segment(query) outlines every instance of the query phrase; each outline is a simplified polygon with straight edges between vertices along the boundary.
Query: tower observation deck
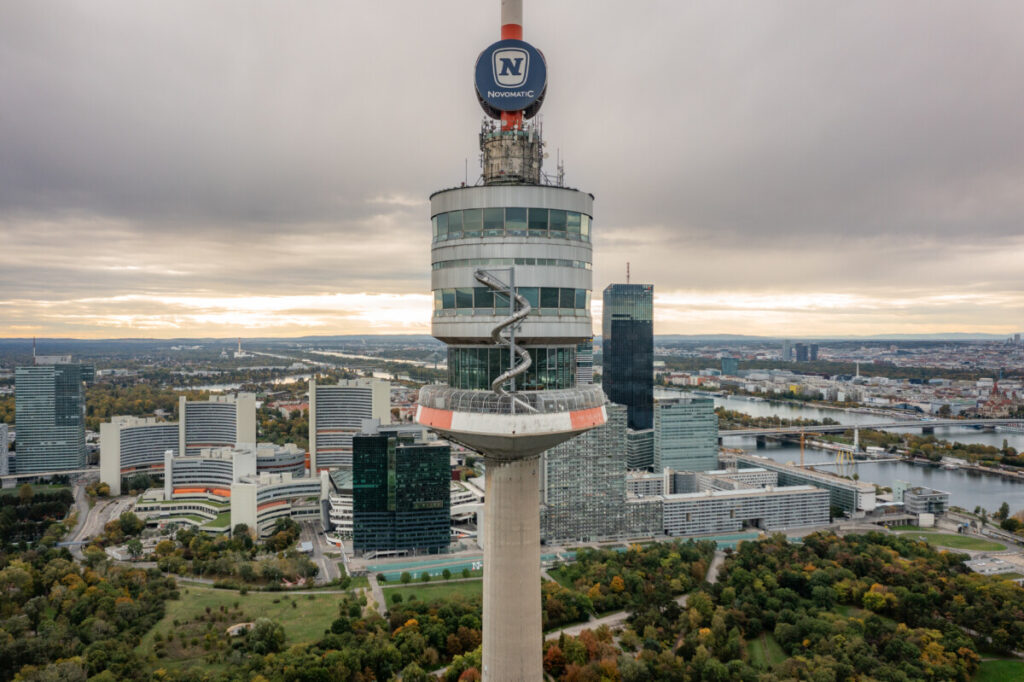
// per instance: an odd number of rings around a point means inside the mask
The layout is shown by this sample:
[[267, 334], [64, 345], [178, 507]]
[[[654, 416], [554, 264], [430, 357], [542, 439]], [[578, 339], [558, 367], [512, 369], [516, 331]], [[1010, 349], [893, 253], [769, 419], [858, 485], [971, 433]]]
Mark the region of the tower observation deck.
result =
[[548, 183], [542, 171], [543, 143], [540, 127], [530, 121], [540, 108], [548, 85], [543, 54], [522, 40], [522, 0], [501, 0], [502, 39], [483, 50], [476, 64], [476, 93], [486, 116], [479, 139], [482, 156], [482, 184], [438, 191], [431, 196], [433, 335], [448, 345], [448, 384], [427, 385], [420, 391], [417, 421], [450, 439], [480, 452], [487, 464], [484, 533], [483, 675], [485, 680], [542, 680], [539, 502], [540, 453], [606, 421], [603, 393], [599, 386], [576, 386], [576, 345], [591, 338], [592, 248], [593, 195], [554, 183]]

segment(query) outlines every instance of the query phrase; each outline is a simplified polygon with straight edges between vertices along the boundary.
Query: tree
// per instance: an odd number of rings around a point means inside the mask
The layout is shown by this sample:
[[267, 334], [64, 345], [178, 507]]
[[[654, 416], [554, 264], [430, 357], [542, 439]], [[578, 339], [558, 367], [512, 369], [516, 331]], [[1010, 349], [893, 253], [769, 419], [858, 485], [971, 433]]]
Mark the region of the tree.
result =
[[444, 568], [442, 572], [442, 576], [445, 580], [449, 580], [452, 576], [451, 572], [448, 568]]
[[421, 574], [420, 579], [423, 582], [429, 582], [431, 579], [429, 572], [425, 571], [424, 570]]
[[1002, 529], [1012, 533], [1014, 533], [1020, 529], [1024, 525], [1020, 521], [1015, 518], [1011, 518], [1002, 519], [1000, 526]]
[[997, 512], [992, 516], [999, 521], [1005, 521], [1010, 515], [1010, 509], [1008, 503], [1004, 501], [1001, 505]]
[[232, 530], [232, 537], [235, 538], [249, 537], [251, 540], [251, 533], [250, 529], [248, 525], [244, 523], [237, 523]]
[[404, 682], [428, 682], [434, 679], [434, 678], [426, 673], [420, 666], [413, 662], [401, 671], [401, 680]]
[[937, 413], [938, 416], [946, 418], [950, 417], [952, 414], [951, 406], [948, 404], [943, 404], [939, 409]]
[[84, 553], [85, 562], [89, 567], [94, 568], [98, 565], [106, 560], [107, 556], [103, 549], [94, 545], [85, 548]]
[[32, 499], [34, 495], [32, 487], [29, 483], [24, 483], [19, 489], [19, 499], [22, 504], [28, 504]]
[[126, 543], [126, 547], [130, 555], [134, 559], [138, 559], [143, 553], [143, 547], [141, 541], [137, 538], [133, 538]]
[[126, 535], [136, 535], [140, 533], [145, 526], [144, 522], [135, 514], [130, 511], [124, 511], [119, 517], [121, 531]]
[[283, 628], [280, 624], [265, 618], [259, 618], [246, 635], [246, 648], [254, 653], [263, 654], [274, 653], [281, 650], [285, 641], [285, 633]]
[[407, 571], [403, 571], [400, 575], [400, 580], [403, 584], [407, 584], [411, 582], [412, 578], [411, 574]]

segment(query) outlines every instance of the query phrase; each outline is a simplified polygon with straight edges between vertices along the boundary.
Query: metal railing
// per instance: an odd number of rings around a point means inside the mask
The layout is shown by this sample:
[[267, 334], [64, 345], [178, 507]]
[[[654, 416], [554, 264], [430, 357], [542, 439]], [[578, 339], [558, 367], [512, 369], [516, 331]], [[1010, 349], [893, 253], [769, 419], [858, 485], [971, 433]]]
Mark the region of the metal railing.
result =
[[[513, 414], [513, 395], [500, 395], [484, 390], [455, 389], [441, 384], [433, 384], [421, 387], [419, 394], [419, 404], [424, 407], [462, 412], [494, 414]], [[539, 391], [520, 391], [513, 394], [519, 406], [515, 412], [522, 413], [522, 403], [527, 404], [538, 413], [559, 413], [599, 407], [605, 403], [605, 395], [600, 386], [592, 385], [566, 389]]]

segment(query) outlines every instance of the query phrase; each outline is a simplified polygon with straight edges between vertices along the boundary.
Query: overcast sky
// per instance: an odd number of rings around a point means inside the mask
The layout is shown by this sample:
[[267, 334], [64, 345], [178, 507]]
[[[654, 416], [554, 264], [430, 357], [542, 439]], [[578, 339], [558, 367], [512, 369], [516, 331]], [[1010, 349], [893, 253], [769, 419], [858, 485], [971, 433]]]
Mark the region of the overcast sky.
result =
[[[482, 115], [472, 90], [472, 67], [479, 51], [498, 38], [499, 0], [341, 2], [0, 1], [0, 336], [153, 337], [429, 332], [429, 193], [479, 174], [477, 134]], [[796, 337], [965, 331], [1010, 334], [1024, 326], [1024, 2], [982, 1], [630, 2], [525, 0], [525, 38], [546, 53], [549, 91], [541, 114], [552, 168], [556, 154], [565, 159], [568, 184], [595, 194], [594, 313], [599, 325], [600, 290], [632, 270], [633, 280], [655, 284], [655, 333], [740, 333]]]

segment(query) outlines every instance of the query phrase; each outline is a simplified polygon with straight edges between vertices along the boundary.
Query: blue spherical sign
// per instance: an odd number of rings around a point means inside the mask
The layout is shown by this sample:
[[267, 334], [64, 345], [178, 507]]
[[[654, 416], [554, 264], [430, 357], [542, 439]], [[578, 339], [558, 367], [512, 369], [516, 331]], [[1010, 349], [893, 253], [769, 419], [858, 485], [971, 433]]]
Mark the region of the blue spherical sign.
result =
[[490, 116], [498, 117], [495, 112], [533, 110], [527, 113], [529, 118], [538, 109], [546, 88], [546, 65], [543, 55], [531, 45], [521, 40], [507, 39], [492, 44], [481, 53], [477, 60], [475, 72], [475, 85], [481, 104]]

